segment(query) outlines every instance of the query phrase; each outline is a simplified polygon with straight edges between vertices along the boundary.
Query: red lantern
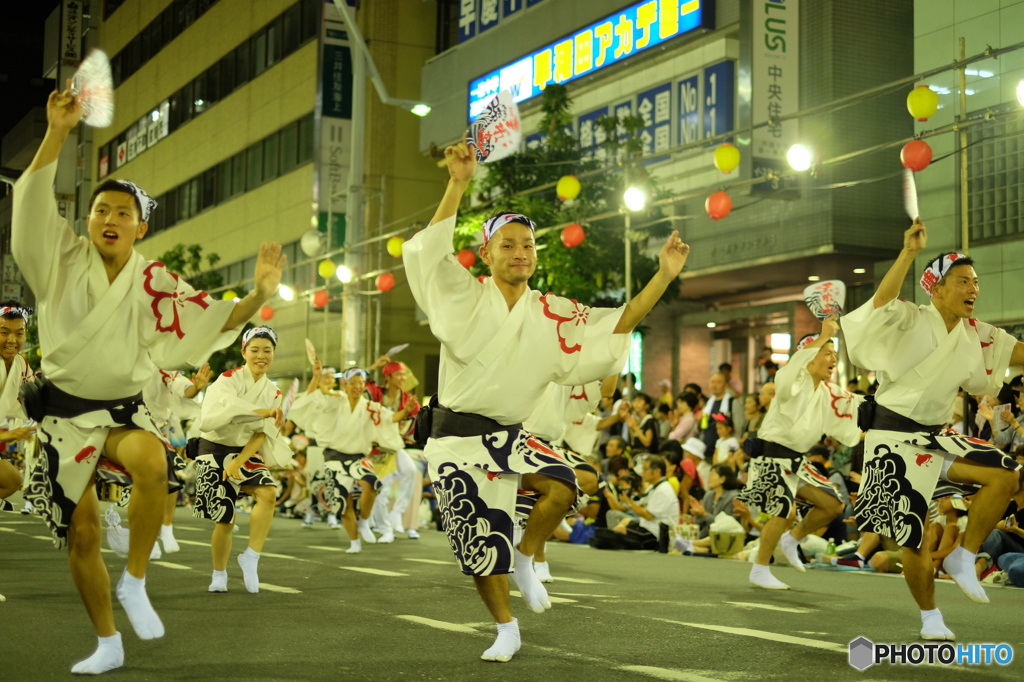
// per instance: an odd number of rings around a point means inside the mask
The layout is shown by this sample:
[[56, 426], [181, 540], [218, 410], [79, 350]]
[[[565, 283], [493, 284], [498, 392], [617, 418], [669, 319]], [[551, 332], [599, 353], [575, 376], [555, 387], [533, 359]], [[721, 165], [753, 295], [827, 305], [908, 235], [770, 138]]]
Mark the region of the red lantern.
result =
[[923, 140], [912, 140], [902, 147], [900, 156], [902, 165], [907, 168], [915, 172], [919, 172], [925, 169], [931, 163], [933, 156], [933, 152], [929, 144]]
[[706, 200], [705, 205], [705, 209], [708, 215], [714, 220], [718, 220], [727, 216], [732, 211], [732, 201], [728, 194], [724, 191], [719, 191], [710, 195]]
[[482, 275], [477, 278], [477, 282], [483, 283], [488, 279], [488, 275]]
[[272, 306], [268, 305], [264, 305], [260, 310], [260, 316], [262, 320], [267, 321], [273, 318], [275, 312]]
[[472, 267], [476, 262], [476, 254], [470, 249], [463, 249], [457, 253], [457, 260], [467, 269]]
[[561, 234], [561, 240], [564, 246], [568, 248], [573, 248], [580, 245], [585, 240], [585, 232], [582, 226], [576, 223], [565, 226]]
[[393, 274], [389, 272], [386, 272], [379, 275], [376, 279], [376, 286], [379, 291], [384, 292], [390, 291], [395, 285], [395, 278]]
[[329, 300], [329, 293], [325, 290], [319, 290], [314, 293], [313, 300], [314, 307], [318, 309], [324, 308], [328, 304]]

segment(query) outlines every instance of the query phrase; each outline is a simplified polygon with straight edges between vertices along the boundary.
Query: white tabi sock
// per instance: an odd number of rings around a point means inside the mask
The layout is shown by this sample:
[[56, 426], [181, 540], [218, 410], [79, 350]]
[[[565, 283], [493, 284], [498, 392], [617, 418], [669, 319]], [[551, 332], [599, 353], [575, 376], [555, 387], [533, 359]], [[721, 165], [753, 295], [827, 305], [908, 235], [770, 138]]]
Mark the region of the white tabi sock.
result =
[[168, 554], [177, 552], [181, 549], [174, 536], [173, 529], [173, 525], [164, 525], [161, 527], [160, 538], [163, 545], [163, 551]]
[[140, 638], [145, 640], [159, 638], [164, 635], [165, 629], [159, 617], [151, 605], [145, 590], [145, 578], [136, 578], [130, 575], [126, 568], [116, 588], [117, 598], [127, 614], [135, 632]]
[[790, 532], [786, 532], [780, 539], [779, 545], [791, 565], [800, 572], [806, 572], [804, 565], [800, 559], [798, 551], [799, 541], [794, 538]]
[[529, 608], [537, 613], [541, 613], [552, 607], [546, 589], [535, 574], [533, 567], [533, 558], [522, 554], [516, 547], [515, 551], [514, 570], [513, 577], [521, 593]]
[[534, 566], [534, 571], [538, 579], [543, 583], [549, 583], [555, 581], [551, 574], [548, 562], [540, 562], [534, 561], [533, 568]]
[[376, 543], [377, 539], [370, 528], [369, 519], [365, 519], [359, 518], [357, 523], [358, 531], [360, 538], [370, 544]]
[[340, 525], [335, 514], [329, 514], [327, 521], [329, 528], [336, 528], [340, 527]]
[[975, 570], [976, 554], [969, 552], [961, 546], [957, 546], [943, 561], [943, 568], [971, 600], [980, 603], [989, 603], [989, 599], [977, 578]]
[[259, 593], [259, 580], [257, 571], [260, 554], [248, 547], [245, 552], [239, 555], [237, 560], [243, 571], [244, 584], [247, 591], [251, 593]]
[[114, 635], [107, 637], [98, 637], [98, 646], [91, 656], [75, 664], [71, 669], [72, 674], [89, 675], [97, 675], [121, 667], [124, 662], [124, 654], [121, 634], [117, 631]]
[[152, 561], [162, 559], [162, 553], [158, 542], [154, 540], [154, 542], [149, 559]]
[[503, 662], [508, 662], [521, 647], [521, 640], [517, 618], [508, 623], [496, 623], [498, 634], [496, 639], [492, 646], [483, 653], [481, 659], [486, 661]]
[[228, 575], [226, 570], [221, 571], [213, 570], [211, 583], [208, 589], [209, 592], [227, 592], [227, 583]]
[[921, 610], [922, 626], [920, 633], [922, 639], [935, 641], [955, 641], [955, 634], [945, 626], [941, 613], [937, 608], [930, 610]]
[[350, 547], [346, 551], [346, 553], [361, 553], [361, 542], [358, 538], [354, 540], [350, 540]]
[[778, 580], [771, 572], [769, 566], [763, 566], [755, 563], [751, 568], [749, 580], [752, 584], [765, 589], [778, 590], [785, 590], [790, 589], [788, 585]]
[[389, 514], [389, 520], [391, 524], [393, 533], [404, 533], [405, 531], [402, 519], [402, 512], [392, 510]]

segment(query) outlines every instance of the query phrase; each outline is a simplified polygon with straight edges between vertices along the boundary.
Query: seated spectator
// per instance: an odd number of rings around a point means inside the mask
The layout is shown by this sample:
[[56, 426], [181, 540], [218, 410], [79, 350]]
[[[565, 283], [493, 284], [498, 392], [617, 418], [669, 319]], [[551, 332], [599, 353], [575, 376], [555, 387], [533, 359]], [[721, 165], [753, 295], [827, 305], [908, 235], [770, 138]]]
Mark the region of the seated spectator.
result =
[[1005, 427], [995, 436], [995, 444], [1008, 452], [1016, 452], [1019, 448], [1024, 447], [1024, 424], [1021, 424], [1022, 414], [1024, 410], [1024, 392], [1015, 392], [1014, 406], [1009, 410], [1003, 410], [1000, 416]]
[[656, 408], [655, 417], [657, 421], [658, 431], [658, 437], [659, 443], [664, 441], [668, 436], [673, 427], [671, 416], [672, 410], [670, 406], [663, 403], [659, 403]]
[[825, 529], [822, 537], [833, 538], [838, 545], [846, 541], [848, 536], [848, 525], [845, 520], [853, 516], [853, 509], [845, 479], [840, 472], [831, 467], [832, 454], [827, 447], [820, 445], [815, 445], [807, 452], [807, 459], [821, 474], [829, 479], [844, 507], [843, 513], [833, 519]]
[[631, 448], [633, 453], [648, 452], [656, 452], [659, 445], [657, 420], [654, 415], [650, 413], [654, 403], [650, 396], [644, 393], [637, 393], [632, 402], [633, 414], [626, 418], [625, 422], [629, 431]]
[[767, 409], [761, 406], [759, 396], [755, 394], [747, 394], [744, 399], [743, 408], [746, 426], [742, 435], [738, 440], [741, 447], [746, 438], [757, 437], [757, 432], [766, 413]]
[[682, 474], [681, 469], [681, 464], [684, 457], [682, 447], [678, 442], [669, 440], [662, 443], [659, 449], [659, 455], [666, 461], [666, 476], [677, 498], [679, 494], [680, 484]]
[[[980, 577], [986, 576], [996, 570], [1006, 571], [1010, 584], [1024, 588], [1024, 563], [1019, 563], [1024, 557], [1024, 501], [1024, 474], [1022, 474], [1020, 487], [1011, 500], [1003, 519], [989, 535], [984, 542], [979, 553], [976, 568]], [[1018, 450], [1016, 459], [1018, 463], [1024, 464], [1024, 448]]]
[[[693, 497], [697, 499], [702, 499], [705, 493], [705, 479], [700, 473], [700, 467], [707, 464], [704, 456], [706, 446], [702, 440], [694, 436], [690, 438], [682, 445], [683, 459], [680, 465], [680, 483], [679, 496], [682, 515], [689, 514], [689, 500]], [[707, 471], [710, 475], [710, 467]]]
[[605, 451], [607, 456], [602, 462], [602, 467], [605, 473], [617, 473], [617, 469], [611, 467], [612, 460], [625, 459], [626, 465], [622, 468], [630, 469], [630, 456], [626, 442], [621, 436], [613, 436], [607, 441]]
[[696, 394], [689, 392], [683, 392], [676, 397], [675, 425], [666, 438], [682, 443], [686, 442], [691, 437], [698, 435], [698, 424], [695, 411], [698, 404], [698, 398]]
[[942, 560], [960, 545], [967, 521], [967, 505], [965, 499], [960, 494], [937, 498], [939, 516], [931, 522], [926, 530], [925, 541], [929, 547], [936, 575], [942, 568]]
[[710, 527], [717, 515], [723, 512], [731, 516], [735, 515], [734, 502], [740, 486], [735, 473], [725, 464], [713, 466], [708, 482], [709, 488], [702, 501], [690, 499], [690, 512], [699, 528], [699, 539], [692, 541], [692, 545], [687, 546], [687, 541], [677, 539], [677, 547], [682, 551], [707, 551], [710, 547]]
[[657, 549], [662, 525], [673, 526], [679, 522], [678, 502], [666, 477], [666, 463], [660, 456], [650, 456], [643, 461], [642, 480], [648, 486], [639, 500], [633, 500], [625, 491], [620, 496], [620, 504], [637, 516], [633, 519], [624, 512], [612, 510], [607, 513], [609, 528], [596, 530], [589, 542], [591, 546], [601, 549]]
[[727, 415], [719, 413], [713, 417], [718, 436], [714, 446], [714, 453], [712, 459], [712, 465], [726, 464], [734, 452], [739, 449], [739, 443], [734, 434], [734, 427], [732, 419]]

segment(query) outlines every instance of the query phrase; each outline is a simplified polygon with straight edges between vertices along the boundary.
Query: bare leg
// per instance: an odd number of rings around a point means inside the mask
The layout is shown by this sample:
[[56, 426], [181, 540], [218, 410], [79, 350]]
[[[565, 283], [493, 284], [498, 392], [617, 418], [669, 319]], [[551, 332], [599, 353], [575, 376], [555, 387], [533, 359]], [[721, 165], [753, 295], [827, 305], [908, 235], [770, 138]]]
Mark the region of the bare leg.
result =
[[348, 495], [347, 504], [342, 517], [342, 522], [345, 530], [350, 540], [354, 541], [358, 539], [357, 530], [357, 523], [354, 508], [354, 503], [351, 495]]
[[980, 465], [959, 457], [949, 468], [948, 478], [956, 482], [980, 484], [982, 489], [975, 494], [971, 505], [966, 529], [961, 544], [962, 548], [972, 554], [976, 554], [991, 531], [1001, 519], [1011, 498], [1018, 488], [1019, 480], [1016, 472]]
[[219, 571], [226, 571], [229, 558], [232, 546], [233, 523], [216, 523], [214, 529], [211, 542], [211, 550], [214, 570]]
[[75, 509], [69, 526], [68, 537], [69, 563], [73, 579], [98, 636], [103, 637], [113, 636], [116, 632], [112, 608], [110, 578], [100, 553], [101, 533], [99, 504], [94, 487], [89, 485]]
[[497, 623], [507, 623], [513, 620], [510, 608], [510, 596], [507, 575], [491, 575], [489, 576], [474, 576], [474, 582], [479, 595]]
[[22, 484], [22, 475], [14, 465], [5, 460], [0, 460], [0, 499], [5, 499], [20, 489]]
[[526, 474], [521, 477], [523, 488], [541, 493], [530, 514], [518, 549], [524, 555], [532, 557], [551, 536], [554, 530], [569, 511], [576, 498], [576, 490], [567, 483], [561, 480], [538, 474]]
[[837, 516], [843, 512], [843, 504], [838, 498], [819, 488], [809, 485], [805, 485], [798, 488], [797, 496], [815, 505], [805, 518], [791, 530], [792, 537], [798, 541], [817, 530], [826, 526]]
[[781, 517], [773, 517], [763, 525], [761, 533], [756, 564], [768, 567], [775, 548], [778, 543], [779, 539], [785, 531], [787, 524], [786, 518]]
[[255, 503], [250, 514], [248, 547], [257, 553], [261, 552], [269, 532], [274, 512], [275, 490], [272, 486], [243, 486], [242, 490], [253, 497]]
[[903, 567], [907, 584], [915, 600], [921, 610], [931, 610], [936, 608], [934, 596], [934, 571], [931, 559], [931, 554], [926, 544], [919, 548], [903, 547]]
[[162, 526], [172, 526], [177, 505], [178, 492], [171, 493], [168, 493], [166, 500], [166, 505], [164, 511], [163, 522]]
[[377, 497], [377, 494], [372, 485], [365, 481], [361, 480], [358, 482], [362, 490], [362, 496], [360, 502], [360, 519], [364, 521], [369, 519], [375, 502]]

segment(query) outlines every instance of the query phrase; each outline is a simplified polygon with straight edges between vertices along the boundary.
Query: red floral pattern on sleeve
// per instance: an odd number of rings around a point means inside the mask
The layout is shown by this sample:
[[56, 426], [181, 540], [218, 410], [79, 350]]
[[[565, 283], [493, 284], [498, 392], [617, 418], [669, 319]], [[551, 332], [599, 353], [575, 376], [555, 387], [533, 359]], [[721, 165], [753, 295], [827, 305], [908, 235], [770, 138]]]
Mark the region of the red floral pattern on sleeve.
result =
[[[187, 284], [182, 282], [177, 274], [168, 271], [162, 263], [154, 262], [145, 267], [143, 286], [145, 291], [152, 299], [151, 307], [156, 321], [156, 332], [174, 332], [180, 340], [185, 334], [181, 327], [180, 311], [189, 303], [197, 305], [204, 310], [209, 307], [209, 295], [204, 291], [193, 291]], [[165, 282], [154, 282], [158, 277], [170, 278], [173, 288], [169, 291], [161, 290]], [[191, 290], [193, 295], [188, 295]]]
[[590, 308], [579, 303], [576, 300], [561, 298], [549, 293], [540, 298], [543, 308], [543, 314], [550, 319], [556, 321], [556, 331], [562, 352], [568, 354], [578, 353], [582, 348], [581, 343], [585, 327], [589, 318]]

